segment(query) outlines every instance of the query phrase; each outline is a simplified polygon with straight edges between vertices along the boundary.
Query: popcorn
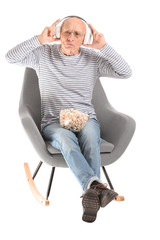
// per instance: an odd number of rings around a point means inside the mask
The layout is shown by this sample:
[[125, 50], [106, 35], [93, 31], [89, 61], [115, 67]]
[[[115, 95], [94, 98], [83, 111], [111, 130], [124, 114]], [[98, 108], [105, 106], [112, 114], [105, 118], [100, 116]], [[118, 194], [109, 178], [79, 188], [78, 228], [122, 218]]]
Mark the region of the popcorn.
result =
[[81, 112], [77, 110], [71, 109], [65, 109], [60, 111], [60, 123], [62, 127], [70, 130], [74, 132], [79, 132], [85, 125], [89, 118], [89, 115]]

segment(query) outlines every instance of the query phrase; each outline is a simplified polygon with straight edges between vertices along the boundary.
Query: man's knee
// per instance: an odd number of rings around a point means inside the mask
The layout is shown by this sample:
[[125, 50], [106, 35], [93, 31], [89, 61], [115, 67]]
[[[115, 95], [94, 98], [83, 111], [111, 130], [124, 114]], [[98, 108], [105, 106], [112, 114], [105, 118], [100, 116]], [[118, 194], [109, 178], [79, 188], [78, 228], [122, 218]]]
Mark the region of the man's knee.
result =
[[91, 132], [89, 133], [82, 133], [79, 138], [79, 140], [80, 144], [84, 144], [92, 147], [93, 146], [94, 146], [100, 143], [101, 137], [100, 139], [100, 134], [98, 134], [95, 132]]
[[67, 149], [68, 151], [72, 151], [70, 150], [74, 147], [75, 143], [77, 146], [78, 141], [77, 138], [74, 133], [69, 130], [62, 128], [61, 129], [60, 128], [54, 136], [54, 140], [60, 145], [62, 149]]

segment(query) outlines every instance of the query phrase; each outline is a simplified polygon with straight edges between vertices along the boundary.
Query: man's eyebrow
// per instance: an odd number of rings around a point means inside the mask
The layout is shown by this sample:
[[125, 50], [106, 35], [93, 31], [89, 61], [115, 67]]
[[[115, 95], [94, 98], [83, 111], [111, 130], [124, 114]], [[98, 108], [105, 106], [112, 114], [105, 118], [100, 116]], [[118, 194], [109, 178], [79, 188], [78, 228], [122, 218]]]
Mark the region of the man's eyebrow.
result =
[[82, 31], [74, 30], [76, 31], [68, 30], [63, 30], [61, 31], [65, 33], [68, 32], [75, 32], [77, 34], [83, 34], [83, 32]]

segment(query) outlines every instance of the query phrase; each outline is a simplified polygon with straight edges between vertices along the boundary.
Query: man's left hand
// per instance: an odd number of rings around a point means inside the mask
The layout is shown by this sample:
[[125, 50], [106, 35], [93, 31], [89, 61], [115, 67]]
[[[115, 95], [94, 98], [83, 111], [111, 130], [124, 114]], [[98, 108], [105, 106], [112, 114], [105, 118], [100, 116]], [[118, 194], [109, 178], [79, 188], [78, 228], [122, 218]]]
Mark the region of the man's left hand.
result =
[[93, 40], [92, 44], [84, 44], [83, 46], [92, 48], [100, 50], [105, 46], [106, 42], [103, 34], [98, 32], [90, 23], [89, 25], [92, 31], [93, 36]]

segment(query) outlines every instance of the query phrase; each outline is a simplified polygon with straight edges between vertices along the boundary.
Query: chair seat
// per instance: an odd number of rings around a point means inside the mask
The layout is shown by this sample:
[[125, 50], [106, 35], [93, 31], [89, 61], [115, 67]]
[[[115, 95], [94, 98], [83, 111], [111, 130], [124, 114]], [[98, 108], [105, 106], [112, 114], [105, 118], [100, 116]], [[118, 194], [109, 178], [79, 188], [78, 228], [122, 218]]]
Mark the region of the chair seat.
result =
[[103, 153], [111, 153], [113, 151], [114, 147], [114, 145], [113, 144], [106, 141], [107, 140], [102, 139], [100, 146], [100, 152]]
[[[106, 141], [107, 140], [102, 139], [100, 146], [100, 152], [103, 153], [111, 153], [114, 148], [114, 145], [113, 144]], [[61, 151], [55, 148], [46, 142], [47, 150], [48, 150], [50, 154], [61, 154]]]

